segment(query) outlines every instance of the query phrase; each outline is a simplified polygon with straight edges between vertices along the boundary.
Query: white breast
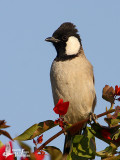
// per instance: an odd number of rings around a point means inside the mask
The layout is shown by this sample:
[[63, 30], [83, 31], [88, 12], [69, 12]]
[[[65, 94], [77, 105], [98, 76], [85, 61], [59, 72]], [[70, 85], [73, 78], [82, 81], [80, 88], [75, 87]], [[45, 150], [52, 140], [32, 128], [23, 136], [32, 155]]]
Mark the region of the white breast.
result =
[[70, 105], [67, 113], [65, 116], [65, 120], [69, 122], [70, 123], [74, 123], [83, 119], [87, 118], [89, 114], [92, 110], [92, 107], [95, 96], [95, 91], [93, 81], [93, 73], [92, 66], [89, 62], [85, 57], [86, 56], [79, 56], [81, 57], [77, 57], [71, 60], [65, 61], [54, 61], [51, 67], [51, 71], [50, 73], [52, 89], [54, 102], [56, 104], [61, 97], [63, 100], [64, 101], [69, 101], [70, 103]]

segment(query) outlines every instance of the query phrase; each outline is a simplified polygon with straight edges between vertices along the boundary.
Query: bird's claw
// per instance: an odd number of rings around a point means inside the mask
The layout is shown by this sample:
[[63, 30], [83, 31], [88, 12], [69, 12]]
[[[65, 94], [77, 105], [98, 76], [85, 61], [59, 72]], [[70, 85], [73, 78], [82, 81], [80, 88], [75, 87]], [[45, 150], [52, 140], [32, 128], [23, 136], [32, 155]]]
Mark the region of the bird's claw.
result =
[[90, 124], [93, 120], [94, 122], [95, 123], [99, 123], [96, 121], [97, 117], [96, 114], [92, 113], [90, 113], [89, 122]]

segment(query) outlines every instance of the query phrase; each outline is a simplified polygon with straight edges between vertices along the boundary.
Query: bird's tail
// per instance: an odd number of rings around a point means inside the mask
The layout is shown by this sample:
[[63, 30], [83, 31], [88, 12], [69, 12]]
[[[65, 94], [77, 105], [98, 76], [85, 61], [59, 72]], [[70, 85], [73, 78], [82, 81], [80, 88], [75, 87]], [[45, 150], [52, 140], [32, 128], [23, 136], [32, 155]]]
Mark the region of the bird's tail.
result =
[[72, 138], [69, 132], [68, 132], [66, 136], [65, 137], [65, 141], [64, 146], [63, 155], [67, 155], [66, 154], [68, 155], [69, 154], [72, 142]]
[[[64, 146], [63, 155], [68, 155], [71, 149], [72, 144], [72, 140], [74, 136], [75, 135], [79, 135], [84, 134], [84, 133], [86, 129], [87, 124], [86, 122], [83, 126], [82, 124], [82, 128], [76, 133], [75, 131], [75, 134], [72, 136], [70, 132], [68, 131], [66, 136], [65, 137], [65, 141]], [[83, 132], [82, 133], [82, 131], [83, 131]]]

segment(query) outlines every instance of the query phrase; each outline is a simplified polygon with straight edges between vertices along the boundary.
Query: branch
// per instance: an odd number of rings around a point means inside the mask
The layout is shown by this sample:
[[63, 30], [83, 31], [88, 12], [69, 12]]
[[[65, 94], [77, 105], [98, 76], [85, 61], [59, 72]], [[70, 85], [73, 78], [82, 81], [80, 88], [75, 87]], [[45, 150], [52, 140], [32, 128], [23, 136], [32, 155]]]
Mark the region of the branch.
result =
[[[62, 134], [66, 131], [69, 131], [76, 127], [80, 129], [81, 128], [81, 124], [83, 124], [89, 120], [89, 118], [87, 118], [87, 119], [80, 121], [74, 124], [70, 127], [65, 130], [65, 131], [63, 130], [60, 131], [56, 134], [50, 138], [37, 149], [38, 151], [43, 149], [46, 145], [56, 138]], [[104, 112], [98, 115], [97, 114], [97, 118], [99, 118], [106, 115], [115, 111], [115, 109], [111, 109], [111, 110]]]

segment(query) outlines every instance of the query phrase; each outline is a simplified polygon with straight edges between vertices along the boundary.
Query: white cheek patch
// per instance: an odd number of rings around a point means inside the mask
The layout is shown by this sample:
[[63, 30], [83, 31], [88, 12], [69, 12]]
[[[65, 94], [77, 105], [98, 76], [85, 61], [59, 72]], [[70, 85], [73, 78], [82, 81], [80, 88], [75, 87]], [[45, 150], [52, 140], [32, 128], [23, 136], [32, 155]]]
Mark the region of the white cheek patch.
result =
[[80, 43], [78, 39], [76, 37], [72, 36], [70, 37], [69, 37], [67, 42], [66, 43], [66, 54], [69, 55], [73, 55], [77, 54], [80, 48]]

